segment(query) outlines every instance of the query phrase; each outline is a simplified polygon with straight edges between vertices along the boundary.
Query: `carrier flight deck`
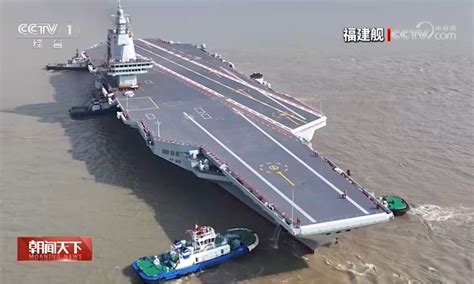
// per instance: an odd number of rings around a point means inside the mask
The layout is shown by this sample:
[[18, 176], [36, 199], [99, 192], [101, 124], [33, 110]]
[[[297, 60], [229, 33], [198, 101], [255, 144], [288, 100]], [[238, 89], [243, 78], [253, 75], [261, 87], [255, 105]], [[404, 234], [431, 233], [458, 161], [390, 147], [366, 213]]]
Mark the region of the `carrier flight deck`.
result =
[[108, 32], [107, 42], [95, 45], [83, 53], [89, 62], [89, 70], [95, 77], [96, 87], [101, 90], [104, 100], [118, 107], [117, 117], [126, 125], [136, 128], [142, 136], [146, 144], [154, 154], [194, 173], [201, 178], [213, 181], [276, 225], [275, 232], [276, 240], [282, 227], [311, 249], [331, 241], [340, 234], [356, 228], [390, 220], [394, 216], [377, 199], [327, 158], [311, 148], [310, 142], [316, 130], [326, 125], [326, 116], [288, 95], [274, 91], [259, 72], [249, 77], [237, 72], [233, 63], [227, 62], [219, 54], [210, 54], [204, 45], [183, 44], [159, 39], [133, 39], [128, 18], [118, 6], [116, 26]]

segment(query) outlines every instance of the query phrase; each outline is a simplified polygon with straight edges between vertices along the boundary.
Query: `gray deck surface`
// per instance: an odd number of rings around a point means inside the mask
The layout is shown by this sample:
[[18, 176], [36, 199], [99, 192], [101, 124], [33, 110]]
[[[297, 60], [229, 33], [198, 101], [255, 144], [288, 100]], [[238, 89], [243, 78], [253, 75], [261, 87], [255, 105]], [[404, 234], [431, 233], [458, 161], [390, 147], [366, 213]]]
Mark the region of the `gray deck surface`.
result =
[[[319, 118], [318, 114], [299, 107], [301, 102], [285, 97], [291, 104], [278, 100], [278, 103], [256, 90], [237, 82], [209, 71], [202, 67], [135, 39], [136, 52], [142, 56], [150, 58], [158, 65], [170, 69], [173, 73], [156, 66], [146, 74], [139, 76], [140, 88], [136, 90], [134, 98], [118, 97], [119, 103], [128, 113], [131, 120], [141, 121], [158, 137], [158, 120], [160, 124], [160, 138], [204, 147], [217, 156], [245, 181], [283, 212], [290, 216], [293, 201], [294, 216], [302, 221], [302, 225], [384, 212], [366, 196], [291, 134], [287, 129], [293, 129]], [[240, 74], [206, 53], [188, 44], [169, 44], [156, 39], [147, 41], [212, 68], [231, 73], [247, 83], [275, 94], [273, 90], [267, 89]], [[104, 57], [105, 48], [101, 46], [86, 51], [94, 64], [98, 64]], [[297, 112], [299, 116], [288, 118], [289, 110]], [[339, 195], [346, 190], [349, 198], [345, 199]], [[245, 106], [240, 109], [233, 101]], [[257, 112], [248, 111], [245, 107], [249, 108]], [[187, 78], [177, 77], [176, 73]]]

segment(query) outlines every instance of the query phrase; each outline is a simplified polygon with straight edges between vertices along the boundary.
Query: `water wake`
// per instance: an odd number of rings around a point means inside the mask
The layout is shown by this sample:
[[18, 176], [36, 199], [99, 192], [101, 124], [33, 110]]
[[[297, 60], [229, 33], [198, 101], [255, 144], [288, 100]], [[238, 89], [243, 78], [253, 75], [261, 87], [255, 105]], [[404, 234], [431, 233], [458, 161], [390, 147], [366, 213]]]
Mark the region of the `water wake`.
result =
[[474, 220], [474, 212], [473, 208], [468, 208], [463, 206], [453, 207], [449, 207], [445, 208], [437, 205], [427, 204], [425, 205], [421, 205], [411, 209], [410, 214], [415, 215], [419, 217], [424, 221], [431, 222], [450, 222], [456, 225], [466, 225], [472, 223]]
[[344, 263], [339, 263], [336, 259], [332, 259], [324, 257], [326, 265], [336, 270], [343, 272], [349, 273], [355, 276], [360, 276], [377, 275], [378, 271], [378, 267], [374, 264], [370, 263], [366, 263], [359, 258], [360, 261], [355, 262], [347, 261]]

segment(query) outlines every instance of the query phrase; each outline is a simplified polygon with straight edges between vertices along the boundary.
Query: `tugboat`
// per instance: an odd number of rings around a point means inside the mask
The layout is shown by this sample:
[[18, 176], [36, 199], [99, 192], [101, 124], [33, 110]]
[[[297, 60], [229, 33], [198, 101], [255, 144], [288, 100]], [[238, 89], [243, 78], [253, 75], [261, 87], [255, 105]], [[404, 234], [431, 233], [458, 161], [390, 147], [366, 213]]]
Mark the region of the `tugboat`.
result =
[[101, 99], [103, 100], [97, 99], [92, 99], [89, 103], [88, 105], [82, 106], [74, 106], [69, 109], [69, 113], [71, 117], [72, 118], [76, 119], [83, 118], [87, 116], [94, 115], [109, 113], [113, 113], [117, 111], [117, 109], [116, 105], [112, 105], [108, 103], [108, 101]]
[[408, 203], [402, 198], [397, 196], [382, 196], [381, 199], [382, 203], [391, 211], [392, 211], [395, 216], [399, 216], [403, 215], [409, 211], [410, 207]]
[[207, 268], [221, 264], [235, 258], [249, 253], [258, 245], [259, 239], [257, 235], [248, 229], [244, 228], [236, 228], [230, 229], [221, 234], [216, 234], [213, 228], [209, 226], [201, 226], [195, 225], [195, 228], [187, 231], [191, 237], [191, 241], [183, 240], [177, 240], [173, 242], [169, 251], [152, 256], [148, 256], [139, 258], [132, 263], [132, 267], [145, 283], [158, 283], [161, 281], [171, 280], [190, 273], [201, 271]]
[[67, 63], [50, 63], [46, 65], [46, 69], [49, 70], [66, 70], [64, 69], [73, 70], [84, 70], [88, 69], [88, 65], [89, 61], [86, 57], [81, 54], [83, 53], [80, 54], [78, 49], [76, 49], [76, 55], [70, 59]]

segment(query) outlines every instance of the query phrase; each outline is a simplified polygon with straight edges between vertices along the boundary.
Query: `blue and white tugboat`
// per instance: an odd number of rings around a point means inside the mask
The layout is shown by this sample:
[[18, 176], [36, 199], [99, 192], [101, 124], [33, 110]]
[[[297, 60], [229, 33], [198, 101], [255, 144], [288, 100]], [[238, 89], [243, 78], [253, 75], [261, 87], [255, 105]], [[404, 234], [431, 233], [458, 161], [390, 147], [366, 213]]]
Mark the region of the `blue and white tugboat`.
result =
[[236, 228], [230, 229], [221, 234], [216, 234], [213, 228], [209, 226], [200, 226], [196, 225], [194, 229], [186, 231], [191, 235], [191, 241], [183, 240], [177, 240], [171, 245], [171, 249], [167, 252], [153, 256], [141, 257], [132, 263], [133, 268], [145, 283], [157, 283], [161, 281], [174, 279], [187, 274], [197, 272], [213, 266], [215, 266], [251, 252], [259, 243], [259, 239], [257, 235], [248, 229], [244, 228]]

